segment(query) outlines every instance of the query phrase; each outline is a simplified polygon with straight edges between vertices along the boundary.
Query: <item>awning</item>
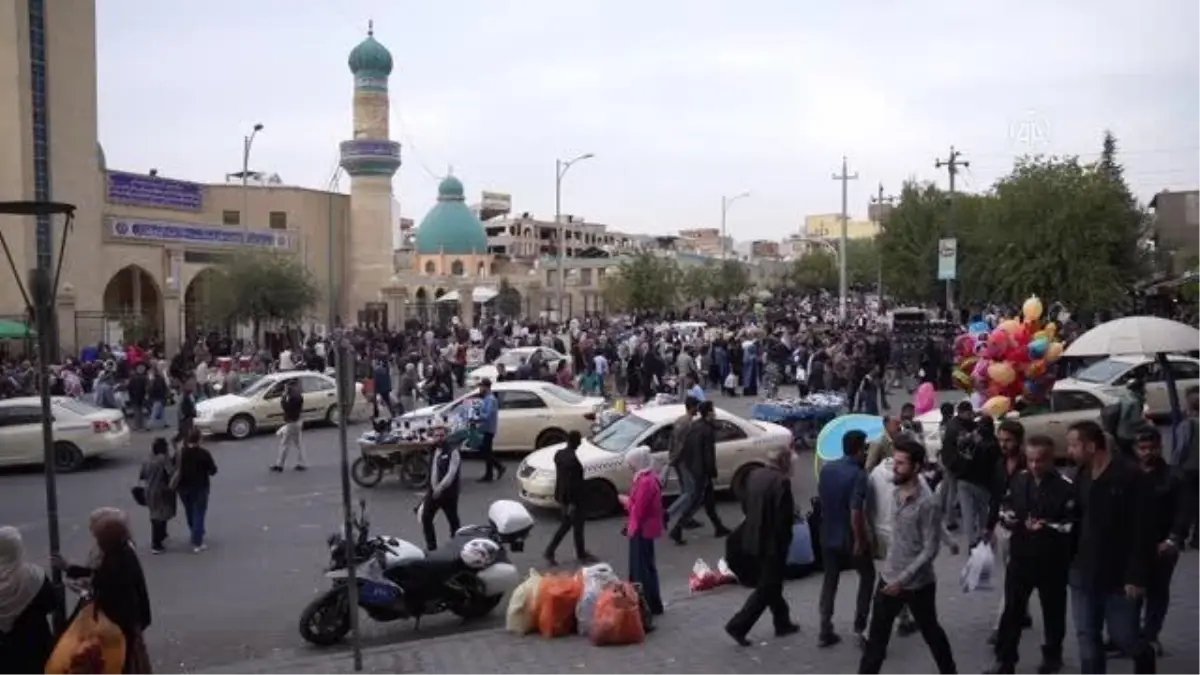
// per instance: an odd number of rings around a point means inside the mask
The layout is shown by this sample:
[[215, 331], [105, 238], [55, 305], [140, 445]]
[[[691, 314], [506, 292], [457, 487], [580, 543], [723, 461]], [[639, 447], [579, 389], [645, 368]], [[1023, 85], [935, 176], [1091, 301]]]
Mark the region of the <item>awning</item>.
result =
[[[498, 290], [491, 287], [475, 287], [472, 291], [472, 301], [478, 303], [485, 303], [495, 298], [498, 294]], [[435, 302], [459, 302], [461, 297], [459, 291], [455, 290], [447, 293], [438, 298]]]
[[19, 321], [0, 319], [0, 339], [19, 339], [32, 338], [36, 337], [36, 332], [24, 323]]

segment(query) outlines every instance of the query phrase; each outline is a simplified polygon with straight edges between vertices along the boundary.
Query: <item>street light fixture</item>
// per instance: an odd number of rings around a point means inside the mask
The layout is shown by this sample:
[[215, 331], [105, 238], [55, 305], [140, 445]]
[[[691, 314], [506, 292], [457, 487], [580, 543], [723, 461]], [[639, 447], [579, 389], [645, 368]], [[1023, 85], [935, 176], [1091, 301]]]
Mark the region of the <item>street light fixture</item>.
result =
[[257, 123], [253, 126], [251, 134], [244, 136], [243, 143], [242, 168], [240, 173], [243, 195], [243, 207], [241, 219], [243, 224], [243, 229], [249, 231], [249, 222], [248, 205], [249, 199], [248, 180], [250, 175], [249, 166], [249, 162], [250, 154], [253, 142], [258, 132], [262, 131], [265, 126], [261, 123]]
[[[14, 202], [0, 202], [0, 214], [41, 218], [64, 217], [64, 227], [60, 242], [58, 260], [51, 277], [51, 261], [38, 255], [37, 266], [31, 271], [28, 293], [2, 231], [0, 231], [0, 243], [28, 313], [34, 321], [39, 344], [38, 375], [49, 543], [51, 559], [57, 557], [60, 549], [53, 426], [49, 385], [49, 362], [54, 359], [53, 346], [57, 343], [52, 337], [56, 298], [59, 286], [67, 239], [73, 223], [76, 206], [67, 203], [44, 201], [18, 201]], [[61, 570], [52, 567], [52, 583], [57, 591], [54, 616], [56, 630], [65, 628], [65, 612]]]
[[556, 159], [555, 204], [555, 222], [558, 232], [557, 260], [558, 280], [556, 291], [556, 301], [559, 320], [562, 321], [563, 307], [563, 297], [565, 293], [565, 284], [564, 261], [566, 243], [565, 238], [565, 227], [562, 222], [561, 203], [561, 192], [563, 178], [572, 165], [578, 162], [596, 157], [593, 153], [585, 153], [568, 160]]
[[734, 202], [740, 199], [751, 196], [749, 191], [745, 191], [731, 197], [722, 196], [721, 207], [721, 229], [720, 233], [721, 241], [721, 258], [725, 260], [726, 254], [726, 228], [727, 212]]

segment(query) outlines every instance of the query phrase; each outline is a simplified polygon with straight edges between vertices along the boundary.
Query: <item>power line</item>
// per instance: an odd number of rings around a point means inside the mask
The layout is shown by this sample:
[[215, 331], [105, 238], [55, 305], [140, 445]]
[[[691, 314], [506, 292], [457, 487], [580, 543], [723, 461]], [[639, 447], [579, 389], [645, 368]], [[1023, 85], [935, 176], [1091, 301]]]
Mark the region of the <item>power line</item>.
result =
[[440, 175], [430, 169], [409, 133], [399, 106], [397, 104], [394, 109], [399, 126], [399, 134], [401, 138], [409, 148], [412, 154], [417, 161], [418, 165], [428, 176], [436, 181], [442, 180], [446, 175]]

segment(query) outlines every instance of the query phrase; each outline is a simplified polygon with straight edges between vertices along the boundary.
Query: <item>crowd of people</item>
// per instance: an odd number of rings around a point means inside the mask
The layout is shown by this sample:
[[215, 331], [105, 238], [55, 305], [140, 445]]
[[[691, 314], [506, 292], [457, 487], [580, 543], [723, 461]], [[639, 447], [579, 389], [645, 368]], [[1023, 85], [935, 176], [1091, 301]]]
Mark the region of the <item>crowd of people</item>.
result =
[[[820, 536], [824, 573], [817, 615], [819, 647], [838, 645], [833, 608], [842, 570], [855, 570], [859, 583], [852, 629], [862, 650], [860, 672], [878, 672], [886, 658], [894, 622], [902, 635], [920, 631], [940, 672], [956, 672], [952, 646], [938, 620], [934, 560], [944, 546], [953, 554], [988, 545], [1004, 587], [992, 638], [996, 658], [990, 672], [1013, 672], [1031, 593], [1038, 592], [1045, 633], [1038, 672], [1060, 670], [1069, 598], [1084, 672], [1104, 672], [1106, 654], [1116, 650], [1132, 658], [1137, 672], [1153, 672], [1178, 552], [1196, 538], [1200, 403], [1194, 390], [1187, 393], [1187, 419], [1171, 429], [1169, 440], [1132, 415], [1113, 430], [1091, 421], [1072, 425], [1065, 449], [1043, 436], [1026, 437], [1019, 420], [982, 417], [968, 402], [943, 410], [941, 452], [931, 457], [910, 403], [892, 412], [889, 390], [904, 400], [917, 382], [943, 383], [953, 361], [950, 340], [937, 332], [900, 336], [871, 299], [855, 297], [848, 320], [838, 320], [832, 297], [816, 296], [661, 316], [585, 317], [560, 326], [492, 318], [470, 328], [455, 322], [439, 329], [414, 323], [395, 331], [366, 327], [341, 332], [356, 356], [357, 380], [369, 380], [376, 417], [395, 416], [427, 403], [450, 402], [466, 385], [467, 368], [516, 347], [542, 345], [566, 356], [557, 364], [535, 355], [511, 371], [498, 366], [496, 380], [544, 379], [599, 395], [648, 400], [665, 391], [684, 401], [684, 414], [674, 423], [667, 466], [655, 466], [648, 453], [632, 452], [625, 459], [636, 476], [625, 503], [630, 577], [642, 586], [653, 613], [664, 611], [653, 546], [663, 536], [681, 546], [704, 508], [717, 537], [734, 535], [759, 572], [744, 606], [725, 627], [739, 645], [763, 612], [770, 610], [778, 636], [799, 629], [783, 595], [784, 569], [795, 526], [791, 452], [775, 452], [748, 478], [743, 521], [734, 531], [724, 525], [715, 507], [714, 391], [748, 397], [774, 395], [782, 386], [843, 393], [849, 410], [884, 417], [885, 434], [875, 443], [856, 431], [843, 438], [844, 459], [824, 464], [819, 474]], [[263, 372], [336, 367], [338, 348], [327, 338], [297, 334], [275, 339], [269, 349], [211, 331], [168, 358], [155, 343], [90, 348], [53, 369], [52, 393], [89, 399], [100, 407], [127, 408], [137, 429], [163, 427], [163, 409], [178, 404], [175, 436], [155, 439], [134, 497], [149, 510], [151, 554], [164, 553], [168, 524], [182, 505], [193, 552], [203, 552], [210, 481], [218, 469], [193, 423], [197, 401], [220, 392], [236, 392]], [[150, 601], [126, 513], [100, 508], [90, 520], [97, 551], [86, 566], [51, 560], [71, 578], [90, 580], [91, 602], [118, 626], [128, 645], [124, 672], [150, 672], [142, 633], [151, 623]], [[19, 530], [0, 527], [0, 646], [8, 672], [40, 672], [55, 642], [45, 618], [55, 605], [43, 567], [26, 560]], [[568, 532], [580, 563], [596, 560], [586, 546], [580, 435], [573, 432], [555, 458], [562, 522], [542, 555], [551, 566]], [[429, 486], [419, 508], [426, 547], [436, 549], [435, 518], [442, 513], [452, 533], [457, 529], [462, 457], [441, 430], [435, 430]], [[488, 380], [479, 383], [482, 413], [477, 421], [485, 483], [502, 478], [505, 470], [489, 450], [500, 420]], [[290, 455], [305, 469], [297, 391], [281, 397], [280, 453], [270, 470], [282, 471]], [[38, 377], [29, 360], [0, 365], [0, 397], [36, 394]], [[676, 472], [682, 495], [664, 509], [661, 489], [667, 472]], [[1075, 467], [1067, 472], [1054, 465], [1063, 456]], [[1002, 315], [999, 308], [980, 308], [976, 315]], [[1065, 339], [1078, 328], [1064, 321]]]

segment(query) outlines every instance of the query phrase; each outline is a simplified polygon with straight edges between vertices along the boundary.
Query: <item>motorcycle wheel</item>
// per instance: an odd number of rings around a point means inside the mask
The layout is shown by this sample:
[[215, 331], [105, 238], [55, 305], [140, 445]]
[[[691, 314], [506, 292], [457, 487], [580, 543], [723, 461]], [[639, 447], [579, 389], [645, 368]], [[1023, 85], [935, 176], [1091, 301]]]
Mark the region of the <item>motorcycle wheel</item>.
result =
[[401, 481], [406, 487], [416, 489], [427, 487], [430, 477], [430, 465], [428, 455], [424, 452], [410, 452], [402, 460], [399, 467], [399, 473]]
[[469, 620], [481, 618], [487, 615], [500, 604], [504, 594], [498, 594], [490, 596], [472, 596], [472, 598], [462, 605], [452, 608], [452, 612], [456, 615], [465, 620]]
[[364, 457], [358, 457], [352, 464], [350, 470], [350, 475], [353, 481], [361, 487], [370, 488], [378, 485], [383, 478], [385, 470], [377, 461], [369, 460]]
[[309, 603], [302, 612], [299, 621], [299, 632], [303, 639], [316, 646], [331, 646], [341, 641], [350, 631], [351, 621], [349, 612], [346, 608], [347, 600], [347, 591], [343, 585], [326, 591]]

